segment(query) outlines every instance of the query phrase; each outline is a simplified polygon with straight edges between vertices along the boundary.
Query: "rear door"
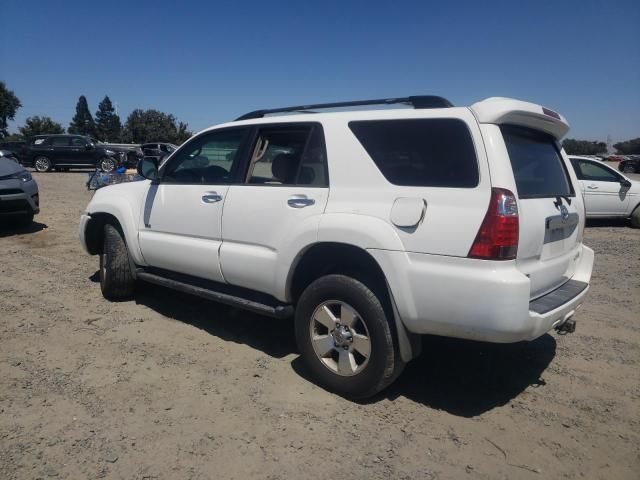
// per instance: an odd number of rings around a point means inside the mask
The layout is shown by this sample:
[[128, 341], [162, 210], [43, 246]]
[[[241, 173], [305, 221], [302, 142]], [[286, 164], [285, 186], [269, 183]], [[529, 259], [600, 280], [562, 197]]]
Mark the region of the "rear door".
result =
[[256, 127], [251, 156], [247, 166], [244, 184], [231, 186], [227, 194], [222, 221], [223, 242], [220, 253], [222, 273], [228, 283], [278, 296], [277, 279], [286, 277], [286, 271], [279, 271], [278, 267], [287, 269], [303, 246], [316, 240], [320, 216], [324, 211], [329, 192], [327, 167], [323, 133], [320, 124], [297, 123], [285, 125], [267, 125]]
[[628, 193], [629, 188], [624, 186], [620, 182], [625, 179], [612, 169], [595, 161], [583, 159], [571, 159], [577, 176], [580, 181], [584, 197], [587, 215], [592, 216], [624, 216], [628, 215], [629, 196]]
[[523, 127], [504, 125], [500, 127], [511, 164], [517, 190], [519, 217], [519, 240], [516, 266], [531, 279], [531, 298], [540, 296], [556, 288], [571, 278], [578, 258], [584, 221], [581, 195], [576, 190], [571, 179], [570, 168], [554, 137], [540, 131]]
[[51, 156], [54, 163], [61, 164], [68, 164], [73, 163], [73, 159], [72, 150], [70, 143], [70, 137], [64, 136], [58, 136], [54, 137], [51, 137], [50, 141], [51, 151]]

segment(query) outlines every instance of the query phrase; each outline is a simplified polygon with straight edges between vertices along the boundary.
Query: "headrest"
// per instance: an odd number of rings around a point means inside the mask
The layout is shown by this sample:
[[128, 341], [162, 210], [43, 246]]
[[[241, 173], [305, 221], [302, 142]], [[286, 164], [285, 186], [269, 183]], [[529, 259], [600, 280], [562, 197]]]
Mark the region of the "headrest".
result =
[[274, 178], [285, 184], [294, 183], [298, 162], [296, 156], [292, 154], [280, 153], [273, 158], [272, 165], [272, 173]]

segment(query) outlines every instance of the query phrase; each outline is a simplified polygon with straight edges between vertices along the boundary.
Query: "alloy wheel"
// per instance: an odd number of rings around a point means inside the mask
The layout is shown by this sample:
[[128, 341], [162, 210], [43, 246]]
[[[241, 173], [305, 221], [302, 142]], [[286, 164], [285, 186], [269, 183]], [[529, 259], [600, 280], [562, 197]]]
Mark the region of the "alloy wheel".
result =
[[352, 376], [358, 374], [367, 366], [371, 353], [371, 340], [368, 329], [364, 320], [353, 307], [342, 301], [330, 300], [319, 305], [311, 316], [309, 330], [314, 351], [324, 366], [334, 373], [343, 376]]

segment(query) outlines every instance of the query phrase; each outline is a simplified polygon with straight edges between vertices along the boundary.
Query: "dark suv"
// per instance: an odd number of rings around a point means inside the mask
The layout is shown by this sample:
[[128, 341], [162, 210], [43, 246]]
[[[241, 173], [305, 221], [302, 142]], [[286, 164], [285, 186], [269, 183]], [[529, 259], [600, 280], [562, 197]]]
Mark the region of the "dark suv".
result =
[[40, 135], [30, 138], [22, 160], [24, 165], [33, 167], [37, 172], [47, 172], [53, 169], [65, 171], [71, 168], [97, 168], [105, 172], [112, 172], [127, 159], [123, 152], [117, 152], [89, 137], [79, 135], [57, 134], [55, 135]]

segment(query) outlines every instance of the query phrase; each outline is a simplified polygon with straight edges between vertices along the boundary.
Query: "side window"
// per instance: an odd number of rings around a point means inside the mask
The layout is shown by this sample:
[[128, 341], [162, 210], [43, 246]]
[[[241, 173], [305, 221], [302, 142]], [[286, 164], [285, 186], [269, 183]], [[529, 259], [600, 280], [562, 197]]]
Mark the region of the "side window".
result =
[[584, 180], [598, 181], [613, 182], [620, 182], [620, 177], [616, 173], [603, 166], [597, 164], [593, 162], [585, 161], [580, 161], [580, 169]]
[[237, 128], [206, 133], [192, 140], [183, 147], [171, 158], [169, 163], [164, 167], [160, 178], [163, 183], [202, 184], [231, 184], [234, 180], [234, 169], [239, 161], [238, 157], [248, 133], [248, 128]]
[[54, 147], [64, 147], [69, 146], [69, 138], [67, 137], [52, 137], [51, 144]]
[[71, 140], [71, 145], [75, 147], [83, 147], [87, 144], [86, 140], [80, 137], [73, 137]]
[[280, 127], [264, 127], [259, 130], [253, 152], [247, 176], [247, 183], [252, 184], [277, 185], [302, 185], [327, 186], [326, 156], [322, 131], [320, 125], [295, 125]]
[[478, 185], [479, 179], [478, 164], [471, 135], [465, 123], [457, 119], [411, 119], [407, 120], [351, 121], [349, 127], [386, 179], [392, 184], [402, 186], [472, 188]]

